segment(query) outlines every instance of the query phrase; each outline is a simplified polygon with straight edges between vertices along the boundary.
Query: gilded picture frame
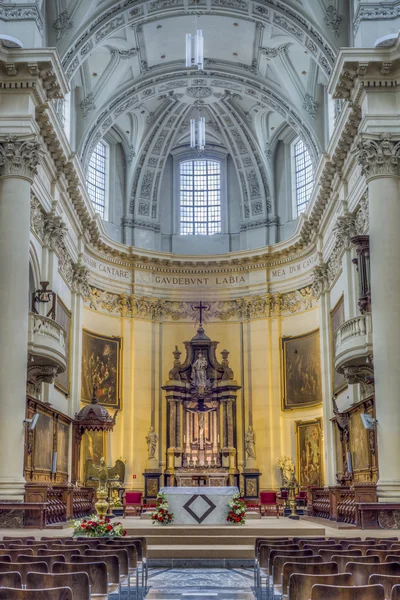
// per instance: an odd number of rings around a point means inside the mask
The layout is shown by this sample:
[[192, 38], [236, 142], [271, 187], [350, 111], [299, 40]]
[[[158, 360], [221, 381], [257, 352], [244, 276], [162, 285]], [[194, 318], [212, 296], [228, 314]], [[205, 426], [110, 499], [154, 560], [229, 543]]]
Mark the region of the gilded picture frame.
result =
[[121, 409], [121, 387], [122, 338], [102, 335], [83, 329], [82, 332], [82, 364], [81, 387], [81, 396], [82, 402], [87, 403], [91, 401], [93, 390], [93, 385], [97, 385], [97, 391], [96, 393], [99, 404], [112, 408]]
[[282, 410], [289, 410], [306, 408], [318, 406], [322, 403], [322, 383], [320, 349], [320, 333], [318, 329], [296, 336], [282, 337], [282, 371], [283, 379], [282, 386], [283, 390], [282, 405]]
[[307, 421], [295, 421], [297, 469], [297, 480], [300, 487], [316, 486], [321, 487], [323, 480], [323, 460], [322, 437], [323, 432], [322, 423], [322, 417]]
[[100, 460], [103, 456], [107, 461], [107, 433], [104, 431], [96, 431], [86, 430], [83, 436], [81, 446], [81, 478], [86, 484], [85, 477], [85, 468], [87, 460], [89, 459], [93, 460], [94, 465], [99, 466]]
[[67, 396], [69, 395], [70, 391], [70, 347], [72, 331], [72, 313], [66, 306], [58, 295], [57, 297], [56, 318], [56, 322], [64, 328], [66, 333], [65, 346], [66, 350], [67, 366], [64, 372], [57, 375], [54, 383], [55, 387]]
[[342, 374], [338, 373], [335, 369], [334, 363], [335, 359], [335, 331], [345, 321], [344, 304], [344, 296], [342, 295], [330, 312], [331, 345], [332, 347], [332, 363], [331, 367], [332, 371], [332, 380], [333, 394], [337, 395], [338, 394], [348, 387], [348, 383]]

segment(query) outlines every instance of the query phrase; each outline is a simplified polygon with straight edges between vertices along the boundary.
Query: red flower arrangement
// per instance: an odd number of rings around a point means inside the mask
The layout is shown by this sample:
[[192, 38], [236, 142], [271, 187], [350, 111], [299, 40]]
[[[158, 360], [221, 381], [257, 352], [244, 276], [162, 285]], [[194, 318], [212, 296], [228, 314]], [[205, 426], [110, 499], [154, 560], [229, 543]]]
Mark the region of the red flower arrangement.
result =
[[243, 498], [238, 493], [233, 496], [233, 498], [228, 504], [229, 509], [227, 517], [227, 521], [236, 524], [244, 525], [246, 521], [246, 504]]
[[71, 522], [74, 529], [73, 533], [73, 537], [83, 536], [96, 538], [99, 537], [121, 537], [126, 536], [126, 532], [120, 522], [116, 522], [112, 523], [108, 517], [101, 518], [93, 515], [89, 519], [75, 520]]
[[173, 513], [169, 512], [168, 502], [164, 493], [162, 492], [157, 495], [156, 505], [156, 509], [151, 513], [151, 516], [153, 523], [157, 523], [163, 525], [169, 524], [173, 521], [174, 517]]

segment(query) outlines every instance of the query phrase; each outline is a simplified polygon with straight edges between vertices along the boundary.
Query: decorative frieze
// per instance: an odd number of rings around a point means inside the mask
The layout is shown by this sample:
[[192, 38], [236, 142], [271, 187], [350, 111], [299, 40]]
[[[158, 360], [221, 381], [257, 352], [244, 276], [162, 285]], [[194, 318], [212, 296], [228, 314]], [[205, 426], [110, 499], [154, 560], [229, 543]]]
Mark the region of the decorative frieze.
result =
[[[283, 314], [290, 314], [311, 309], [316, 305], [316, 298], [310, 286], [289, 293], [281, 294], [277, 293], [255, 296], [224, 301], [213, 301], [207, 302], [207, 310], [204, 315], [204, 321], [219, 321], [251, 319], [279, 316]], [[125, 317], [167, 321], [196, 321], [198, 312], [195, 308], [197, 302], [175, 301], [125, 294], [116, 294], [90, 286], [88, 295], [84, 299], [87, 306], [93, 310], [97, 310]]]
[[400, 175], [400, 140], [393, 140], [389, 134], [385, 134], [376, 139], [363, 137], [357, 146], [358, 154], [358, 161], [361, 166], [363, 175], [368, 179], [375, 177], [391, 175], [396, 176]]
[[37, 169], [40, 159], [41, 150], [39, 141], [36, 137], [27, 139], [22, 138], [12, 135], [7, 135], [0, 143], [0, 176], [14, 176], [28, 179], [32, 182], [37, 173]]

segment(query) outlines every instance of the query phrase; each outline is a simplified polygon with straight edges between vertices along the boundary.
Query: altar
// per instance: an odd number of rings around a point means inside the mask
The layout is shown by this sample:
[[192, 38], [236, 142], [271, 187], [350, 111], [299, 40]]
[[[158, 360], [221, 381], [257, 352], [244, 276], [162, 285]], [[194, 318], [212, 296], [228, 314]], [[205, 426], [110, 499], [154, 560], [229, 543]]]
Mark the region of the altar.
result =
[[202, 486], [198, 487], [163, 487], [160, 491], [165, 493], [169, 507], [169, 511], [174, 514], [174, 519], [173, 523], [179, 525], [207, 525], [214, 524], [223, 525], [228, 524], [226, 520], [229, 508], [228, 503], [238, 491], [238, 488], [234, 486], [222, 487], [209, 487]]

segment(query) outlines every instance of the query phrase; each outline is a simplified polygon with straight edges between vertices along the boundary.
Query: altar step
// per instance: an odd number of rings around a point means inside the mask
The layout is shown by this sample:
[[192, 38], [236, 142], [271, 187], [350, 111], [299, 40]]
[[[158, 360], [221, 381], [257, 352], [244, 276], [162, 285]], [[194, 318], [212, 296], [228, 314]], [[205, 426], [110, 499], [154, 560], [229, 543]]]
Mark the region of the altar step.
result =
[[123, 520], [128, 535], [146, 537], [148, 546], [148, 555], [151, 560], [179, 561], [196, 559], [201, 560], [250, 560], [254, 555], [254, 547], [255, 539], [259, 537], [300, 536], [325, 536], [325, 528], [320, 525], [313, 524], [302, 521], [292, 521], [286, 518], [278, 519], [273, 517], [256, 521], [248, 521], [245, 526], [224, 525], [226, 526], [206, 525], [191, 526], [179, 525], [171, 525], [165, 526], [148, 524], [144, 520], [137, 521], [127, 518]]
[[211, 560], [220, 559], [252, 559], [254, 556], [254, 544], [246, 545], [217, 545], [208, 547], [207, 545], [200, 546], [191, 544], [186, 545], [172, 546], [168, 544], [152, 546], [150, 543], [148, 551], [149, 560], [156, 559], [183, 559], [187, 560], [200, 559], [207, 559]]

